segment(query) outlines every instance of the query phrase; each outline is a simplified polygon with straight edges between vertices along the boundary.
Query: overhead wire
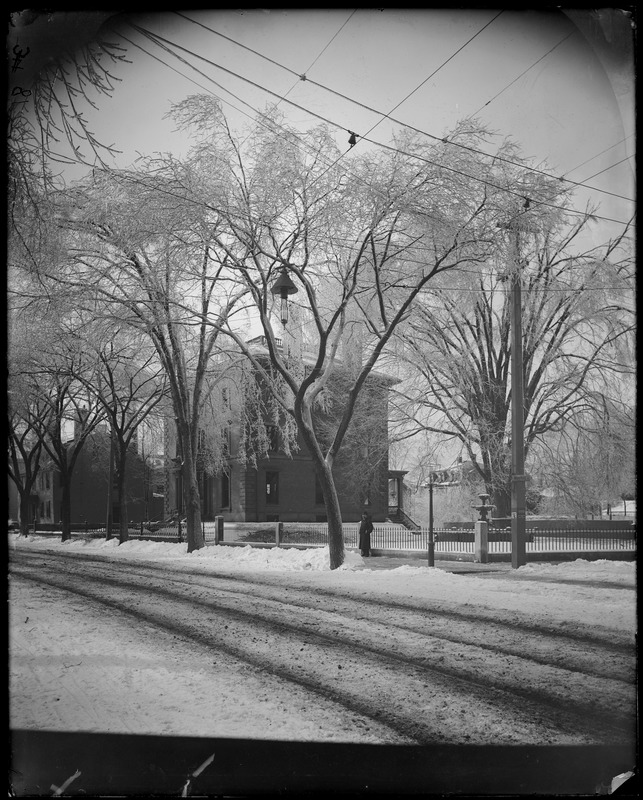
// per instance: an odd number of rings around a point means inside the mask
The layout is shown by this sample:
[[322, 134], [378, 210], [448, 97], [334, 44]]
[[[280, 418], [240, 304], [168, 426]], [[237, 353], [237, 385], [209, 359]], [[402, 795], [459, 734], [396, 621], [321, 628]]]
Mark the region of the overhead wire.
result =
[[[124, 171], [119, 171], [117, 176], [133, 184], [141, 186], [202, 208], [217, 212], [217, 208], [202, 200], [196, 200], [188, 196], [178, 194], [173, 191], [161, 188], [157, 185], [150, 186], [143, 180], [136, 178]], [[459, 286], [428, 286], [425, 291], [431, 293], [446, 291], [453, 291], [474, 293], [495, 291], [494, 287], [487, 288], [483, 287], [470, 288]], [[473, 270], [460, 266], [453, 266], [447, 271], [463, 274], [469, 274], [483, 279], [488, 278], [498, 278], [498, 270], [490, 271], [482, 269]], [[601, 286], [599, 287], [584, 287], [582, 291], [602, 291], [608, 290], [629, 291], [626, 286]], [[548, 287], [547, 292], [566, 292], [573, 291], [577, 288], [570, 285], [568, 288]], [[423, 267], [427, 262], [405, 256], [404, 263], [415, 264]], [[96, 171], [114, 174], [114, 171], [105, 167], [95, 166]], [[346, 244], [353, 245], [355, 241], [338, 237], [335, 241], [342, 241]], [[244, 216], [230, 212], [232, 216], [245, 220]], [[430, 249], [423, 247], [417, 248], [421, 251]], [[83, 163], [78, 160], [77, 163]]]
[[[143, 187], [208, 210], [218, 212], [217, 208], [202, 200], [197, 200], [185, 195], [178, 194], [173, 191], [161, 188], [157, 185], [150, 185], [140, 178], [136, 178], [124, 171], [118, 171], [118, 177], [124, 179], [128, 182]], [[453, 266], [447, 271], [472, 275], [482, 278], [497, 278], [497, 270], [489, 271], [482, 269], [473, 270], [462, 266]], [[446, 290], [461, 291], [466, 292], [493, 291], [493, 288], [489, 289], [478, 287], [474, 289], [458, 286], [440, 286], [438, 287], [429, 287], [424, 291], [435, 292]], [[626, 291], [626, 286], [601, 286], [599, 287], [586, 287], [586, 291], [603, 291], [607, 289]], [[423, 267], [427, 262], [405, 256], [404, 263], [415, 264]], [[98, 165], [93, 168], [99, 172], [114, 174], [113, 170]], [[549, 287], [548, 291], [554, 292], [558, 291], [563, 292], [570, 291], [575, 288], [569, 285], [569, 288], [559, 288]], [[354, 240], [336, 236], [335, 240], [350, 245], [355, 244]], [[235, 216], [242, 220], [246, 220], [245, 216], [228, 211], [231, 216]], [[429, 248], [420, 247], [416, 250], [429, 252]], [[287, 232], [275, 227], [275, 230], [285, 233]]]
[[[216, 210], [208, 204], [201, 201], [195, 201], [190, 198], [183, 196], [175, 194], [177, 193], [169, 192], [166, 190], [160, 190], [165, 192], [171, 195], [180, 199], [187, 200], [198, 205], [200, 205], [211, 210]], [[215, 85], [219, 86], [219, 84], [208, 76], [201, 72], [193, 65], [186, 61], [182, 59], [181, 60], [185, 63], [191, 68], [195, 70], [201, 74], [206, 78], [214, 83]], [[155, 56], [151, 56], [164, 65], [175, 71], [174, 68], [169, 65], [164, 61]], [[129, 177], [131, 176], [126, 176], [128, 180], [131, 180], [144, 186], [145, 186], [145, 182], [135, 179]], [[464, 270], [462, 268], [458, 268], [457, 267], [458, 271], [470, 272], [473, 274], [482, 274], [478, 271]], [[248, 105], [251, 109], [252, 107], [244, 101], [238, 98], [243, 104]], [[147, 51], [142, 48], [141, 49], [149, 55], [153, 55]], [[474, 176], [469, 176], [464, 173], [460, 173], [468, 177], [472, 177]], [[135, 44], [125, 37], [128, 42]], [[414, 262], [419, 264], [423, 262], [416, 261]], [[182, 76], [190, 80], [192, 80], [186, 76]], [[175, 54], [168, 50], [172, 55], [176, 55]], [[77, 163], [82, 163], [79, 159]], [[223, 89], [229, 93], [229, 90]], [[134, 46], [140, 47], [138, 44]], [[555, 208], [559, 208], [558, 206], [554, 206]], [[158, 186], [155, 187], [158, 191]], [[497, 187], [501, 189], [504, 187]], [[253, 111], [257, 111], [254, 108]], [[181, 72], [177, 74], [182, 74]], [[223, 86], [219, 88], [224, 88]], [[244, 111], [240, 113], [245, 113]], [[625, 224], [624, 222], [620, 224]], [[411, 261], [414, 261], [412, 258]], [[168, 48], [163, 48], [166, 49]], [[199, 85], [201, 84], [196, 84]], [[200, 87], [203, 88], [205, 87]], [[395, 148], [390, 148], [393, 149]]]
[[567, 35], [547, 52], [500, 91], [473, 113], [472, 116], [477, 115], [502, 94], [519, 80], [539, 63], [549, 56], [552, 52], [572, 36], [573, 32]]
[[[210, 94], [210, 89], [209, 89], [178, 70], [159, 57], [132, 40], [122, 33], [119, 35], [126, 41], [149, 56], [179, 75]], [[233, 93], [186, 61], [166, 48], [162, 48], [180, 60], [192, 69], [214, 84], [223, 91], [231, 95], [244, 104], [249, 106], [254, 113], [255, 109]], [[254, 119], [248, 113], [238, 108], [228, 101], [222, 98], [219, 98], [235, 110], [251, 119]], [[158, 46], [162, 46], [156, 42], [154, 43]]]
[[586, 164], [602, 155], [612, 149], [623, 143], [634, 136], [634, 134], [630, 134], [614, 144], [608, 147], [574, 167], [568, 170], [565, 174], [568, 174], [575, 171]]
[[632, 156], [627, 156], [614, 164], [599, 171], [595, 173], [591, 176], [587, 180], [591, 179], [606, 172], [627, 161], [629, 161]]
[[[494, 17], [411, 92], [387, 113], [374, 108], [314, 80], [303, 74], [298, 76], [300, 80], [304, 80], [314, 86], [330, 93], [382, 117], [382, 119], [367, 132], [366, 136], [371, 132], [385, 119], [408, 129], [449, 145], [470, 151], [479, 155], [509, 164], [551, 179], [556, 179], [578, 187], [584, 188], [631, 202], [633, 199], [596, 187], [588, 186], [582, 183], [561, 176], [557, 176], [534, 167], [519, 164], [504, 157], [490, 154], [467, 145], [446, 139], [411, 125], [395, 118], [390, 115], [453, 58], [500, 16], [502, 10]], [[212, 33], [225, 39], [243, 49], [296, 76], [296, 71], [210, 27], [181, 14], [183, 18], [200, 26]], [[573, 34], [570, 33], [519, 76], [517, 80], [528, 71], [545, 58], [555, 49]], [[219, 68], [226, 69], [213, 62], [208, 62]], [[203, 58], [195, 53], [191, 53], [198, 58]], [[171, 43], [178, 47], [182, 47], [175, 43]]]
[[[382, 117], [391, 119], [389, 115], [398, 108], [410, 97], [429, 81], [433, 77], [448, 63], [467, 47], [471, 42], [504, 13], [504, 10], [501, 10], [467, 41], [460, 47], [414, 89], [409, 93], [386, 114]], [[383, 120], [380, 120], [376, 125], [369, 129], [368, 133], [372, 132]]]
[[[207, 58], [136, 25], [128, 23], [134, 28], [149, 38], [158, 39], [191, 55], [277, 98], [281, 98], [287, 103], [312, 116], [340, 130], [346, 130], [342, 125], [298, 104], [259, 84]], [[524, 192], [513, 191], [505, 187], [499, 186], [489, 181], [433, 161], [417, 154], [407, 152], [362, 135], [360, 138], [382, 148], [396, 152], [458, 174], [515, 196], [524, 200]], [[586, 213], [575, 209], [562, 208], [553, 204], [533, 199], [533, 202], [544, 206], [559, 209], [572, 214], [581, 215]], [[594, 218], [625, 225], [629, 224], [620, 220], [596, 214], [592, 214]], [[490, 155], [466, 146], [459, 145], [466, 149], [471, 150], [488, 158], [495, 158]], [[535, 171], [531, 168], [514, 162], [509, 162], [516, 166], [527, 171]], [[547, 173], [541, 173], [552, 180], [562, 180]], [[342, 153], [328, 169], [332, 168], [346, 153]], [[498, 156], [496, 160], [504, 160]], [[630, 198], [620, 198], [626, 200]]]
[[[257, 118], [267, 119], [269, 124], [265, 124], [266, 129], [289, 141], [295, 138], [315, 155], [319, 155], [318, 151], [312, 149], [306, 141], [292, 131], [287, 131], [281, 125], [225, 87], [171, 50], [166, 46], [156, 41], [153, 34], [142, 30], [140, 32], [171, 55], [175, 57], [222, 90], [252, 110], [255, 116], [253, 117], [218, 95], [216, 95], [221, 102], [225, 103], [246, 116], [253, 121], [262, 124]], [[211, 91], [187, 76], [170, 67], [176, 72], [206, 91]], [[341, 159], [343, 154], [327, 166], [327, 170], [314, 180], [318, 180]], [[146, 53], [152, 55], [146, 50], [123, 35], [126, 40]], [[156, 56], [152, 56], [162, 64], [169, 66], [166, 62]], [[284, 135], [278, 132], [280, 128], [285, 131]], [[242, 147], [248, 137], [241, 142]], [[359, 176], [354, 176], [359, 180]]]

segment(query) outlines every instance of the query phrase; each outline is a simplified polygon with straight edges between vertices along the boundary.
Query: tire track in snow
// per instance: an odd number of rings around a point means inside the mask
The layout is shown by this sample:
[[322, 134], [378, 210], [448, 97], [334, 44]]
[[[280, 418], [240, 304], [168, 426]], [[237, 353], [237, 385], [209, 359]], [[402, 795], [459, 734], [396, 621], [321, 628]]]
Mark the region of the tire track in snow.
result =
[[[561, 698], [543, 696], [542, 692], [520, 690], [516, 685], [507, 686], [504, 678], [493, 685], [488, 676], [485, 681], [476, 680], [475, 671], [466, 665], [438, 665], [429, 663], [416, 653], [410, 655], [390, 652], [391, 642], [384, 648], [380, 645], [374, 647], [365, 642], [356, 643], [359, 631], [354, 628], [344, 632], [342, 640], [336, 632], [329, 634], [312, 630], [309, 624], [283, 621], [284, 612], [292, 618], [291, 610], [280, 601], [271, 601], [279, 605], [261, 623], [273, 637], [276, 633], [288, 640], [291, 648], [293, 635], [313, 637], [325, 648], [343, 648], [343, 658], [353, 657], [351, 652], [358, 648], [361, 659], [366, 654], [380, 665], [386, 661], [394, 666], [391, 681], [400, 679], [400, 667], [408, 671], [418, 670], [422, 673], [431, 672], [433, 680], [442, 681], [442, 692], [454, 691], [448, 684], [458, 683], [458, 693], [468, 693], [479, 702], [493, 694], [495, 705], [513, 705], [512, 714], [523, 715], [525, 701], [531, 705], [531, 713], [541, 717], [544, 705], [550, 714], [554, 714], [556, 724], [564, 729], [572, 730], [584, 727], [590, 722], [592, 729], [599, 723], [616, 735], [629, 727], [629, 722], [617, 714], [610, 714], [607, 709], [591, 709], [585, 704], [571, 703], [573, 709], [560, 710]], [[186, 582], [173, 575], [170, 583], [175, 583], [180, 591], [178, 595], [167, 589], [168, 576], [165, 572], [162, 586], [156, 587], [155, 591], [163, 593], [174, 606], [178, 603], [199, 604], [204, 610], [218, 614], [225, 613], [239, 625], [246, 626], [246, 635], [257, 634], [258, 621], [257, 610], [240, 609], [234, 605], [262, 602], [263, 606], [260, 610], [266, 615], [266, 598], [253, 599], [246, 594], [233, 593], [227, 590], [227, 605], [223, 605], [221, 597], [214, 604], [211, 599], [185, 598]], [[121, 581], [110, 581], [105, 585], [130, 591], [141, 591], [140, 587], [134, 587]], [[202, 581], [199, 575], [198, 588], [212, 591], [208, 584], [212, 581]], [[300, 673], [290, 670], [289, 679], [301, 683]], [[248, 659], [249, 653], [242, 648], [235, 651], [241, 658]], [[343, 615], [334, 622], [341, 627], [346, 625]], [[320, 682], [316, 678], [312, 684], [312, 689], [318, 692]], [[149, 573], [139, 568], [136, 572], [139, 577], [143, 574], [149, 580]], [[329, 613], [308, 607], [307, 611], [314, 614]], [[447, 654], [452, 662], [458, 661], [458, 653]], [[282, 663], [278, 668], [281, 675], [288, 666]], [[557, 671], [557, 679], [562, 682], [566, 676]], [[354, 698], [343, 698], [344, 703], [354, 703]], [[185, 630], [181, 625], [176, 631], [185, 636]], [[231, 593], [235, 595], [232, 608], [229, 603]], [[295, 611], [302, 612], [302, 605], [298, 602]], [[333, 625], [333, 618], [338, 615], [330, 614], [329, 624]], [[336, 687], [332, 688], [331, 695], [337, 697]], [[267, 653], [265, 657], [274, 659], [274, 653]], [[255, 635], [254, 650], [257, 650], [257, 636]], [[562, 702], [570, 705], [569, 699], [562, 698]], [[421, 633], [425, 640], [432, 637]], [[150, 591], [152, 587], [145, 587], [143, 591]], [[381, 637], [388, 631], [381, 629]], [[156, 619], [146, 614], [146, 619]], [[129, 577], [136, 577], [131, 571]], [[197, 588], [190, 584], [190, 590]], [[364, 602], [356, 601], [358, 605]]]
[[[313, 595], [309, 590], [290, 585], [288, 602], [296, 608], [325, 610], [324, 599], [332, 599], [345, 613], [370, 622], [378, 615], [389, 627], [397, 626], [401, 632], [425, 633], [433, 638], [477, 647], [509, 656], [517, 656], [549, 667], [555, 658], [555, 666], [591, 676], [632, 682], [635, 678], [634, 643], [608, 641], [598, 633], [595, 626], [589, 631], [567, 630], [510, 619], [501, 619], [508, 613], [495, 609], [483, 613], [475, 609], [461, 610], [428, 604], [418, 605], [389, 598], [381, 609], [381, 596], [373, 603], [367, 598], [317, 587]], [[213, 573], [189, 572], [191, 587], [199, 585], [209, 589], [215, 581], [217, 591], [223, 590], [219, 583], [228, 582], [233, 586], [225, 591], [248, 598], [247, 590], [239, 588], [240, 578], [236, 575]], [[186, 572], [169, 573], [166, 567], [148, 565], [125, 566], [120, 572], [148, 578], [155, 573], [162, 574], [165, 581], [184, 586]], [[246, 574], [241, 579], [243, 584], [261, 588], [263, 598], [283, 602], [284, 584], [273, 584]], [[352, 606], [369, 605], [360, 618]], [[529, 654], [524, 652], [525, 635], [529, 637]], [[510, 635], [520, 640], [515, 645], [506, 641]], [[398, 613], [397, 619], [391, 620], [390, 609]], [[93, 556], [83, 557], [93, 562]]]

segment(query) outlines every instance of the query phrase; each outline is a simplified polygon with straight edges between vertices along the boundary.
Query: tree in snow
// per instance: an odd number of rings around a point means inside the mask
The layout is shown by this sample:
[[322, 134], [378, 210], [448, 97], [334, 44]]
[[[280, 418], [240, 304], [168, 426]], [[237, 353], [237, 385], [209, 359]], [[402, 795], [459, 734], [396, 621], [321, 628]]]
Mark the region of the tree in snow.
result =
[[[111, 537], [112, 515], [112, 508], [118, 509], [119, 539], [121, 543], [128, 540], [128, 526], [126, 481], [128, 465], [142, 425], [166, 398], [165, 375], [147, 338], [125, 327], [115, 329], [112, 324], [106, 326], [95, 323], [89, 325], [83, 337], [82, 348], [87, 358], [75, 373], [75, 377], [96, 401], [109, 427], [109, 461], [107, 538]], [[111, 498], [114, 487], [116, 491], [116, 502]]]
[[[216, 101], [205, 97], [191, 97], [173, 109], [177, 122], [197, 138], [190, 162], [194, 189], [200, 183], [200, 196], [212, 214], [211, 249], [245, 289], [266, 344], [270, 368], [253, 352], [232, 314], [225, 321], [226, 331], [272, 389], [286, 416], [294, 420], [313, 461], [324, 496], [328, 521], [331, 568], [340, 567], [344, 558], [342, 524], [333, 468], [353, 420], [358, 397], [395, 332], [427, 285], [440, 274], [467, 265], [471, 268], [486, 261], [495, 242], [496, 212], [486, 193], [463, 184], [460, 176], [444, 166], [443, 144], [433, 148], [405, 138], [395, 154], [353, 156], [349, 165], [340, 162], [340, 154], [324, 126], [300, 136], [285, 127], [275, 113], [261, 116], [254, 130], [240, 143], [234, 138]], [[333, 378], [344, 382], [345, 401], [332, 429], [321, 438], [315, 428], [315, 410]], [[299, 292], [284, 305], [272, 295], [275, 283], [283, 274]]]
[[538, 445], [538, 462], [541, 485], [549, 491], [543, 501], [541, 511], [548, 513], [569, 514], [583, 518], [603, 514], [608, 504], [616, 504], [623, 495], [635, 496], [636, 456], [636, 422], [633, 404], [624, 399], [612, 400], [603, 395], [596, 395], [594, 407], [570, 418], [562, 431], [544, 438]]
[[43, 444], [37, 433], [48, 412], [48, 407], [40, 401], [28, 375], [21, 372], [14, 355], [9, 359], [8, 370], [7, 413], [8, 455], [8, 473], [18, 492], [19, 502], [19, 522], [21, 535], [27, 535], [30, 516], [31, 500], [41, 465]]
[[[592, 412], [598, 391], [613, 397], [619, 392], [620, 376], [631, 371], [631, 342], [634, 326], [632, 297], [633, 264], [628, 225], [603, 245], [586, 247], [578, 243], [591, 232], [593, 221], [590, 211], [572, 218], [564, 209], [569, 200], [568, 194], [550, 181], [499, 163], [489, 183], [512, 188], [512, 193], [498, 198], [496, 245], [483, 267], [454, 272], [433, 283], [422, 294], [405, 324], [398, 329], [397, 357], [408, 366], [395, 398], [396, 435], [404, 437], [419, 431], [456, 442], [475, 466], [482, 482], [493, 499], [496, 516], [508, 516], [510, 502], [511, 350], [511, 274], [518, 268], [522, 285], [525, 451], [527, 460], [544, 436], [564, 429], [569, 421]], [[518, 157], [512, 145], [500, 154], [516, 162]]]

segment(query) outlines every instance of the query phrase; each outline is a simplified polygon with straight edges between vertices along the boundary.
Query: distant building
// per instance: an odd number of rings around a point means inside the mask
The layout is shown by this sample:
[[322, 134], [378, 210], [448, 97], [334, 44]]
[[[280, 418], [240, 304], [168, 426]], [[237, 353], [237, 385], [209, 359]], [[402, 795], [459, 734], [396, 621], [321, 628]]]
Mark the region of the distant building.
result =
[[404, 484], [404, 506], [409, 516], [419, 525], [425, 527], [429, 525], [429, 499], [432, 491], [433, 518], [435, 528], [450, 522], [471, 523], [479, 517], [472, 505], [479, 502], [478, 493], [484, 491], [484, 485], [473, 462], [459, 458], [456, 463], [446, 468], [437, 467], [430, 472], [427, 480], [413, 489]]
[[[71, 481], [71, 523], [76, 524], [86, 523], [105, 525], [107, 516], [110, 446], [109, 433], [103, 428], [99, 428], [88, 437], [78, 456]], [[127, 514], [128, 521], [138, 522], [150, 519], [162, 519], [164, 514], [164, 485], [162, 459], [142, 454], [140, 448], [140, 438], [135, 438], [128, 459], [126, 478]], [[61, 518], [61, 488], [59, 472], [43, 455], [32, 497], [28, 523], [47, 524], [58, 524]], [[19, 520], [18, 490], [10, 479], [9, 484], [9, 509], [10, 519]], [[119, 522], [116, 496], [114, 491], [112, 517], [115, 524]], [[69, 439], [74, 436], [70, 429]]]

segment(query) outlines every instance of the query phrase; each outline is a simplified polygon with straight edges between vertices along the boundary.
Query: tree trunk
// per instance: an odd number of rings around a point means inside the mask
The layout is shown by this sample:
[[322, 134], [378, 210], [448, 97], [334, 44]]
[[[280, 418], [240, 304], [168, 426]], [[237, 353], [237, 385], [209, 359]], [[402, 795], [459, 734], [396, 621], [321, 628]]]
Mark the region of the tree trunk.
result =
[[121, 544], [128, 541], [128, 525], [127, 502], [125, 489], [126, 461], [126, 454], [124, 455], [119, 455], [119, 460], [116, 469], [117, 500], [119, 515], [119, 543]]
[[493, 511], [493, 517], [505, 518], [511, 516], [511, 486], [506, 486], [508, 487], [496, 488], [492, 495], [492, 502], [495, 507]]
[[19, 489], [19, 517], [20, 535], [25, 537], [29, 535], [30, 512], [31, 505], [30, 504], [31, 488], [25, 490]]
[[343, 564], [345, 557], [343, 530], [340, 506], [331, 469], [324, 461], [318, 473], [324, 498], [327, 517], [330, 560], [330, 566], [331, 570], [337, 569]]
[[205, 546], [205, 542], [202, 528], [201, 515], [201, 500], [197, 477], [196, 465], [192, 459], [186, 458], [183, 467], [183, 482], [185, 502], [188, 554]]
[[328, 463], [324, 457], [314, 431], [310, 406], [300, 397], [295, 400], [295, 417], [298, 428], [312, 458], [321, 485], [327, 517], [330, 564], [330, 570], [338, 569], [344, 562], [345, 554], [341, 510], [332, 473], [332, 464]]
[[61, 494], [61, 505], [60, 507], [61, 513], [62, 541], [71, 541], [71, 493], [70, 476], [60, 472]]

